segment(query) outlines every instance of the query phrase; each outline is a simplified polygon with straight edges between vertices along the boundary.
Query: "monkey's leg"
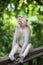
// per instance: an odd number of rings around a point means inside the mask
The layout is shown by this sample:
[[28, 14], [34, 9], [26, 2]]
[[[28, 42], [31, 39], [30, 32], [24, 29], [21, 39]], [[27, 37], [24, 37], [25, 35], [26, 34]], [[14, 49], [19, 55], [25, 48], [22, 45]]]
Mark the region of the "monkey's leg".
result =
[[9, 54], [9, 57], [12, 62], [15, 58], [14, 55], [17, 51], [19, 47], [19, 46], [16, 42], [15, 46], [14, 46]]

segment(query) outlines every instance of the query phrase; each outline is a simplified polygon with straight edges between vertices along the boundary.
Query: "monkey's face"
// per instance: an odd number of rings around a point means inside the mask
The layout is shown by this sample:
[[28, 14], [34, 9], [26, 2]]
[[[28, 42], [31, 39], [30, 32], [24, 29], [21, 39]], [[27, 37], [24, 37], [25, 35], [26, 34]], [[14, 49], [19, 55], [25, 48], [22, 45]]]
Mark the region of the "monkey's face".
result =
[[22, 25], [22, 20], [20, 16], [18, 20], [19, 25]]
[[27, 23], [25, 18], [23, 17], [19, 17], [18, 22], [20, 26], [26, 26]]

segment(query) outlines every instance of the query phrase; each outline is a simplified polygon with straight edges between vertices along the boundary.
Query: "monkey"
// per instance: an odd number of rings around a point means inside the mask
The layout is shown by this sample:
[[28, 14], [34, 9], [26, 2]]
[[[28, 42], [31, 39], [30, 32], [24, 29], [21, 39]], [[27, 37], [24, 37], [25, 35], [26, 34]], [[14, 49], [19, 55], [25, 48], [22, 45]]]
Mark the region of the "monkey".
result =
[[26, 18], [22, 16], [21, 15], [18, 19], [18, 24], [15, 29], [13, 40], [12, 44], [12, 48], [9, 54], [9, 57], [11, 61], [16, 60], [15, 56], [14, 58], [15, 53], [19, 53], [19, 57], [20, 57], [18, 62], [23, 62], [23, 60], [27, 55], [28, 54], [31, 47], [32, 46], [31, 41], [31, 32], [30, 28], [27, 23], [28, 22]]

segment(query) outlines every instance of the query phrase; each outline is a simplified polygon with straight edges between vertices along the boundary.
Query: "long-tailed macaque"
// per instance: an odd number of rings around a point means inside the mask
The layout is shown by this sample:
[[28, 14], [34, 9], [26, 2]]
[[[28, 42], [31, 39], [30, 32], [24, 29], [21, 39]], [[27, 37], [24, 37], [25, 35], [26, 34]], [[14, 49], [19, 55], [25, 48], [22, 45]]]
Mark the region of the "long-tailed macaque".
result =
[[31, 38], [30, 34], [31, 35], [30, 29], [27, 23], [29, 21], [25, 20], [27, 19], [21, 16], [18, 18], [18, 26], [16, 26], [16, 27], [13, 40], [12, 44], [12, 48], [10, 54], [9, 52], [9, 57], [12, 61], [15, 60], [15, 56], [14, 58], [15, 53], [19, 53], [20, 60], [18, 61], [22, 60], [23, 62], [23, 60], [27, 55], [31, 47], [30, 36]]

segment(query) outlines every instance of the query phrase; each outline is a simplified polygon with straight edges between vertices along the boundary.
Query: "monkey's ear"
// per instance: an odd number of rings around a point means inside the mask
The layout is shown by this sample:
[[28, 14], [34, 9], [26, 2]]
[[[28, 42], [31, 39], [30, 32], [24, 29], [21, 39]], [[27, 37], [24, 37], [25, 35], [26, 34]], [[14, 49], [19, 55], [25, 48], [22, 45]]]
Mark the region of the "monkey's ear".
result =
[[26, 21], [27, 22], [28, 22], [27, 18]]

